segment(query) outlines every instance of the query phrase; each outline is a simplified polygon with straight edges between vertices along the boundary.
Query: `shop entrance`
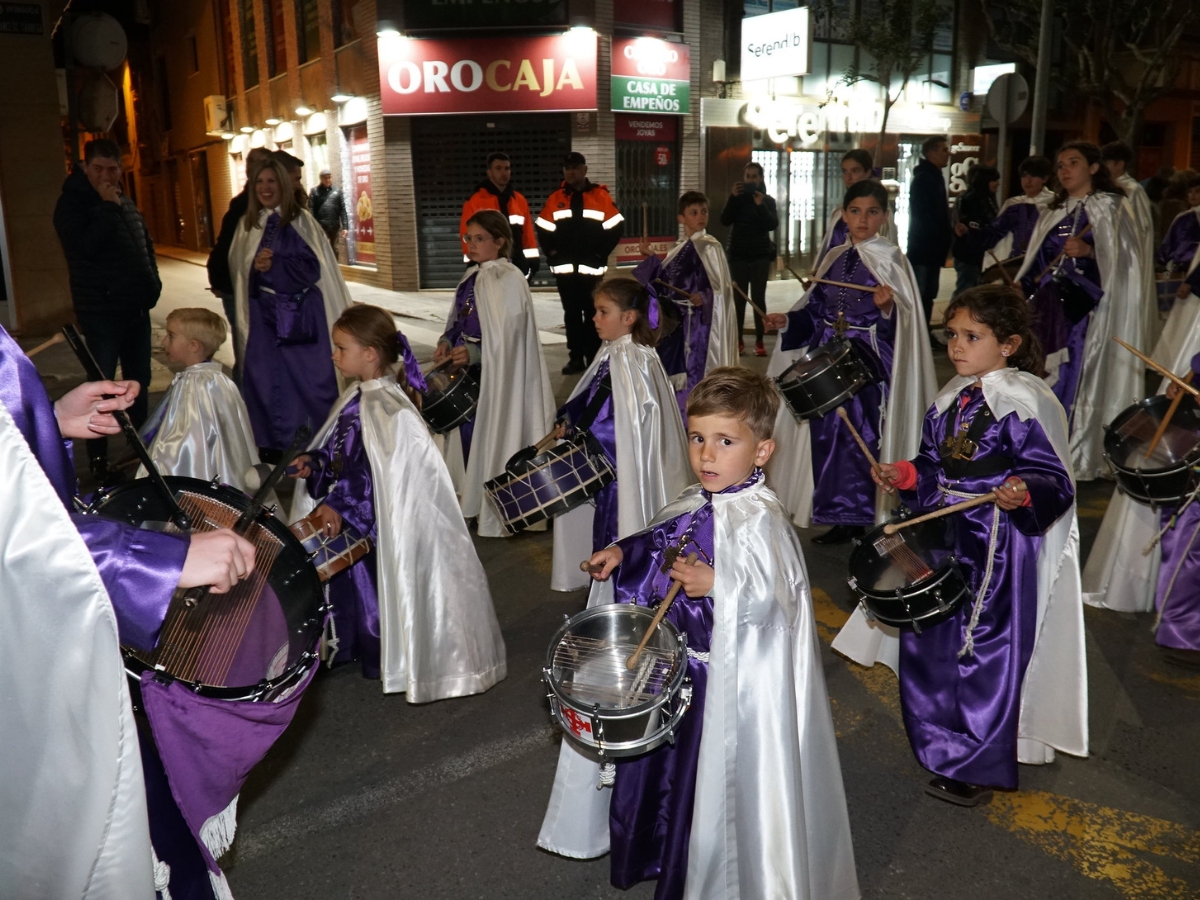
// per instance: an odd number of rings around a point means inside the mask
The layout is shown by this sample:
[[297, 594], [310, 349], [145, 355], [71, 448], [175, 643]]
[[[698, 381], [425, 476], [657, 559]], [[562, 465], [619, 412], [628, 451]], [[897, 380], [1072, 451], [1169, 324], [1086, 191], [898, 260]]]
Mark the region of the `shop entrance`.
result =
[[[527, 198], [532, 216], [537, 217], [548, 195], [561, 185], [563, 158], [570, 149], [570, 120], [567, 114], [507, 114], [500, 116], [448, 116], [414, 117], [412, 124], [413, 169], [418, 235], [419, 284], [422, 289], [455, 287], [464, 270], [459, 230], [462, 207], [479, 182], [485, 178], [486, 158], [490, 152], [505, 152], [512, 160], [514, 186]], [[540, 285], [553, 284], [545, 261], [534, 283]]]

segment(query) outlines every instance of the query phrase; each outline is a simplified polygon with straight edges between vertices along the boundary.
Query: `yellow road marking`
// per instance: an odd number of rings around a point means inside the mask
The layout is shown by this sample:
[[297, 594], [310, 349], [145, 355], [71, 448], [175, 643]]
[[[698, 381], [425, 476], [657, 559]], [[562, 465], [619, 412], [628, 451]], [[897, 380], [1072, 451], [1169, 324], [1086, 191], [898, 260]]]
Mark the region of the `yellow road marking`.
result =
[[[845, 660], [850, 672], [883, 706], [888, 713], [898, 724], [902, 724], [897, 678], [890, 669], [882, 665], [867, 668], [856, 663]], [[827, 644], [831, 644], [838, 631], [846, 622], [848, 615], [835, 604], [826, 592], [818, 588], [812, 588], [814, 612], [819, 636]]]

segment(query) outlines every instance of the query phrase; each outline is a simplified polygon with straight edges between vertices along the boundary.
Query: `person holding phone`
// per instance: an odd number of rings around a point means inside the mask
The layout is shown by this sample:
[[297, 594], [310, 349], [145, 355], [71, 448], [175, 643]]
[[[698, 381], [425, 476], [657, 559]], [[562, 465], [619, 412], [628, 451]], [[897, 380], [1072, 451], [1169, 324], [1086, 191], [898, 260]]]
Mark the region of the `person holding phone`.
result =
[[[776, 255], [776, 246], [772, 236], [779, 222], [775, 199], [765, 192], [763, 166], [751, 161], [744, 167], [742, 180], [734, 183], [721, 215], [721, 222], [730, 229], [727, 246], [730, 273], [741, 294], [735, 292], [735, 321], [740, 353], [745, 349], [742, 334], [746, 302], [742, 294], [748, 294], [761, 309], [766, 307], [766, 282]], [[759, 356], [767, 356], [763, 341], [763, 320], [755, 313], [755, 353]]]

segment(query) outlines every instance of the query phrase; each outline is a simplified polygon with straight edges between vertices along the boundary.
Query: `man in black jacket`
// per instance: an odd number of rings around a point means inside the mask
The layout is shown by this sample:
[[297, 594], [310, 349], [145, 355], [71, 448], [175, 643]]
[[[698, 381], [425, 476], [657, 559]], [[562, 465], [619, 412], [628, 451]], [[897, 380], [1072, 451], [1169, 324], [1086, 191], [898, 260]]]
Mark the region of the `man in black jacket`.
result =
[[[153, 244], [136, 205], [120, 191], [120, 150], [113, 140], [93, 140], [86, 143], [83, 166], [77, 165], [65, 181], [53, 219], [67, 262], [74, 309], [81, 329], [105, 377], [113, 379], [119, 361], [125, 379], [138, 381], [142, 390], [128, 412], [137, 427], [146, 419], [151, 367], [151, 329], [149, 311], [157, 303], [161, 290]], [[107, 475], [107, 438], [99, 438], [87, 441], [90, 467], [99, 480]]]
[[309, 207], [310, 211], [327, 236], [336, 256], [339, 239], [348, 233], [348, 219], [344, 194], [340, 189], [333, 186], [331, 169], [325, 168], [320, 171], [318, 185], [311, 190], [309, 198]]
[[[751, 162], [744, 167], [743, 180], [734, 184], [721, 215], [722, 224], [730, 227], [727, 250], [730, 274], [735, 284], [761, 308], [766, 309], [766, 283], [777, 251], [772, 237], [778, 225], [776, 201], [765, 193], [763, 168], [757, 163]], [[739, 352], [743, 349], [742, 330], [746, 303], [741, 294], [735, 292], [734, 303]], [[758, 313], [754, 313], [756, 343], [754, 352], [759, 356], [767, 356], [763, 341], [763, 322]]]
[[229, 324], [235, 356], [235, 364], [233, 374], [234, 381], [240, 385], [242, 364], [238, 330], [234, 289], [229, 262], [229, 252], [236, 229], [247, 211], [254, 175], [259, 165], [270, 157], [270, 151], [264, 148], [254, 148], [249, 151], [246, 158], [247, 183], [243, 190], [232, 198], [228, 210], [223, 218], [217, 240], [207, 262], [210, 289], [221, 298], [226, 318]]
[[913, 268], [921, 298], [925, 325], [929, 324], [935, 299], [938, 293], [940, 273], [945, 264], [954, 234], [951, 223], [946, 184], [942, 171], [950, 160], [949, 142], [945, 136], [933, 136], [924, 141], [922, 147], [923, 158], [915, 167], [909, 193], [909, 226], [907, 244], [907, 256]]

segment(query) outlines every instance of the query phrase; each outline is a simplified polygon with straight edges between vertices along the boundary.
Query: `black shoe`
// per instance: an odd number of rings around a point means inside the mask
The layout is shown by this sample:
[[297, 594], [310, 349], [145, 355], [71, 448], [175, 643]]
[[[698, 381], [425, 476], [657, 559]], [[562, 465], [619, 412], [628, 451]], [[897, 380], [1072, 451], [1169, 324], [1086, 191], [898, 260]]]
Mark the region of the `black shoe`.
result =
[[864, 526], [844, 525], [835, 525], [825, 533], [812, 539], [813, 544], [829, 546], [845, 543], [855, 538], [863, 536], [866, 530]]
[[586, 365], [582, 360], [573, 358], [560, 370], [563, 375], [570, 375], [582, 373], [586, 370]]
[[990, 802], [993, 796], [993, 789], [942, 776], [935, 776], [925, 788], [925, 793], [940, 800], [964, 807], [973, 807]]

